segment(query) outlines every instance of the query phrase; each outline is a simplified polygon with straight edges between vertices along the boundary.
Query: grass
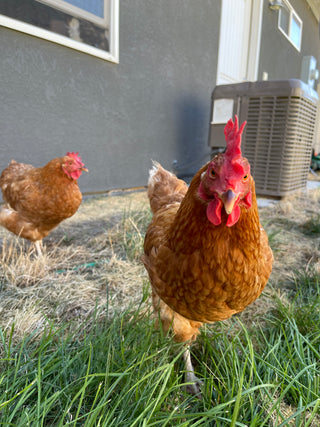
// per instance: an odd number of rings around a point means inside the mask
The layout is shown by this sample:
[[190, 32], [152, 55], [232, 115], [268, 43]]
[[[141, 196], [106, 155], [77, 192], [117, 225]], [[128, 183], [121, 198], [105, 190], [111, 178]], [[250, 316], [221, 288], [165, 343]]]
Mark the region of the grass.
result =
[[0, 275], [1, 279], [0, 364], [0, 425], [9, 426], [234, 426], [316, 427], [320, 426], [320, 317], [319, 250], [316, 232], [306, 233], [302, 225], [316, 217], [317, 203], [312, 195], [313, 212], [308, 204], [303, 205], [306, 213], [302, 215], [302, 199], [285, 201], [272, 208], [261, 210], [262, 221], [269, 234], [275, 257], [275, 264], [270, 283], [260, 299], [239, 315], [227, 321], [205, 326], [191, 350], [197, 374], [204, 382], [202, 399], [187, 394], [183, 382], [182, 348], [175, 345], [157, 329], [150, 308], [150, 291], [146, 274], [140, 261], [144, 234], [151, 216], [144, 193], [87, 199], [74, 217], [59, 226], [46, 241], [46, 253], [42, 261], [36, 258], [32, 247], [2, 231]]
[[26, 336], [17, 344], [12, 343], [13, 328], [6, 333], [1, 332], [1, 342], [2, 350], [0, 384], [0, 425], [10, 426], [53, 425], [57, 426], [76, 425], [93, 426], [97, 425], [116, 426], [210, 425], [219, 426], [319, 425], [320, 347], [320, 331], [302, 334], [291, 310], [286, 311], [280, 303], [280, 309], [270, 314], [264, 327], [257, 327], [252, 331], [237, 318], [219, 325], [219, 330], [211, 326], [202, 333], [194, 349], [195, 366], [199, 376], [204, 380], [204, 392], [202, 400], [185, 394], [182, 377], [181, 348], [173, 346], [168, 339], [155, 329], [153, 319], [147, 314], [141, 315], [141, 308], [119, 313], [111, 320], [103, 319], [96, 312], [81, 325], [67, 324], [59, 328], [53, 324], [42, 333], [40, 340], [33, 340], [32, 336]]
[[320, 216], [319, 214], [315, 216], [313, 216], [309, 219], [303, 224], [302, 225], [302, 229], [305, 234], [310, 235], [319, 235], [320, 233]]

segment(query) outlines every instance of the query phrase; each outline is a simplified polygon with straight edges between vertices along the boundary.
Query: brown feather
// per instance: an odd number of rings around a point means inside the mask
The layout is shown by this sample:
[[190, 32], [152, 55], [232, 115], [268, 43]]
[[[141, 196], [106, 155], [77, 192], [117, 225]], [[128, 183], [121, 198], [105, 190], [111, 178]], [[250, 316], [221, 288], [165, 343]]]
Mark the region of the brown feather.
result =
[[72, 216], [77, 210], [82, 200], [82, 196], [76, 181], [66, 175], [61, 166], [70, 158], [66, 156], [65, 157], [53, 159], [46, 165], [40, 168], [36, 168], [32, 166], [12, 161], [7, 168], [3, 170], [0, 179], [0, 187], [3, 194], [3, 198], [6, 204], [2, 209], [0, 213], [0, 224], [12, 232], [31, 241], [35, 241], [40, 240], [48, 235], [52, 229], [65, 219]]
[[[159, 174], [155, 170], [150, 178], [148, 194], [154, 215], [145, 237], [143, 261], [148, 272], [153, 290], [155, 308], [160, 307], [163, 313], [162, 317], [167, 318], [169, 313], [175, 320], [173, 326], [177, 342], [195, 338], [198, 329], [202, 322], [208, 323], [226, 319], [234, 314], [243, 310], [260, 295], [267, 282], [271, 271], [273, 258], [267, 236], [260, 223], [253, 180], [251, 177], [252, 205], [250, 209], [241, 208], [241, 214], [238, 222], [231, 227], [226, 227], [227, 214], [223, 212], [222, 223], [216, 227], [206, 218], [206, 203], [197, 195], [202, 174], [209, 165], [205, 165], [195, 176], [180, 204], [181, 193], [176, 193], [176, 189], [181, 187], [179, 180], [159, 166]], [[156, 191], [156, 187], [161, 187], [161, 181], [165, 182], [160, 195]], [[190, 331], [185, 334], [187, 318]]]

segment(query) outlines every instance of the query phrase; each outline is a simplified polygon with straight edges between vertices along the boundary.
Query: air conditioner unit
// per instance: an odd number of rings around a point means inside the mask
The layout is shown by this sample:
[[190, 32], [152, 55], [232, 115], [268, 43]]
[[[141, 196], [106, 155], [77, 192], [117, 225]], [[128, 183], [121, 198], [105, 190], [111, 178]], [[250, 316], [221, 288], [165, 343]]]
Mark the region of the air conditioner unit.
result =
[[316, 92], [300, 80], [292, 79], [281, 81], [261, 81], [217, 86], [212, 93], [212, 101], [211, 118], [209, 137], [209, 145], [214, 149], [225, 147], [223, 136], [223, 129], [228, 118], [237, 114], [240, 122], [247, 121], [242, 140], [242, 154], [250, 160], [251, 172], [255, 180], [257, 194], [282, 197], [293, 193], [306, 187], [310, 163], [313, 142], [316, 131], [318, 96]]

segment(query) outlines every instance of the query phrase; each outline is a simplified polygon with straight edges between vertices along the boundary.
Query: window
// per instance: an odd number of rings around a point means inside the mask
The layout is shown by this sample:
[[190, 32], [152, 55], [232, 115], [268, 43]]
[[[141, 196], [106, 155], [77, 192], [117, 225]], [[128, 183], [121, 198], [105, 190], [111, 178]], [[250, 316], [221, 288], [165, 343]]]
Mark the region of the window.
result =
[[0, 0], [0, 25], [42, 38], [116, 63], [119, 63], [119, 28], [118, 24], [119, 16], [119, 0]]
[[35, 0], [41, 3], [47, 4], [52, 7], [70, 14], [76, 17], [82, 18], [92, 22], [99, 26], [103, 28], [107, 28], [108, 24], [107, 17], [107, 0]]
[[278, 26], [280, 30], [296, 48], [299, 52], [301, 47], [302, 31], [302, 22], [301, 20], [287, 0], [282, 0], [283, 7], [280, 9], [279, 14]]

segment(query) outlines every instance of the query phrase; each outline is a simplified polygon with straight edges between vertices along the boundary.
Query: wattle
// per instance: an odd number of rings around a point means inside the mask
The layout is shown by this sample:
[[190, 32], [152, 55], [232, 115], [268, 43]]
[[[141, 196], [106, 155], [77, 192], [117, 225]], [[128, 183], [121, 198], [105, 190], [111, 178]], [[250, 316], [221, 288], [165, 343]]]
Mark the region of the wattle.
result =
[[228, 217], [227, 221], [226, 226], [229, 227], [233, 226], [239, 219], [241, 212], [241, 210], [239, 206], [237, 205], [235, 205], [232, 211], [228, 216]]
[[[218, 198], [216, 198], [210, 202], [207, 207], [207, 211], [206, 212], [208, 220], [214, 225], [217, 226], [221, 224], [221, 217], [223, 205], [223, 202]], [[226, 224], [227, 227], [230, 227], [234, 225], [239, 219], [241, 212], [241, 208], [237, 205], [235, 205], [232, 211], [228, 216]]]
[[216, 198], [213, 200], [208, 204], [206, 213], [209, 221], [216, 226], [218, 226], [221, 222], [221, 212], [223, 205], [222, 201], [218, 198]]
[[[221, 218], [223, 206], [221, 199], [216, 196], [213, 200], [209, 202], [206, 212], [208, 220], [214, 225], [217, 226], [221, 224]], [[239, 205], [236, 203], [232, 211], [228, 216], [226, 224], [227, 227], [230, 227], [237, 223], [240, 217], [241, 209]], [[252, 206], [252, 195], [250, 190], [245, 197], [240, 201], [241, 205], [248, 209]], [[207, 196], [200, 185], [199, 193], [200, 197], [206, 201]]]
[[75, 180], [78, 180], [82, 172], [81, 170], [77, 170], [75, 171], [70, 173], [71, 178]]

